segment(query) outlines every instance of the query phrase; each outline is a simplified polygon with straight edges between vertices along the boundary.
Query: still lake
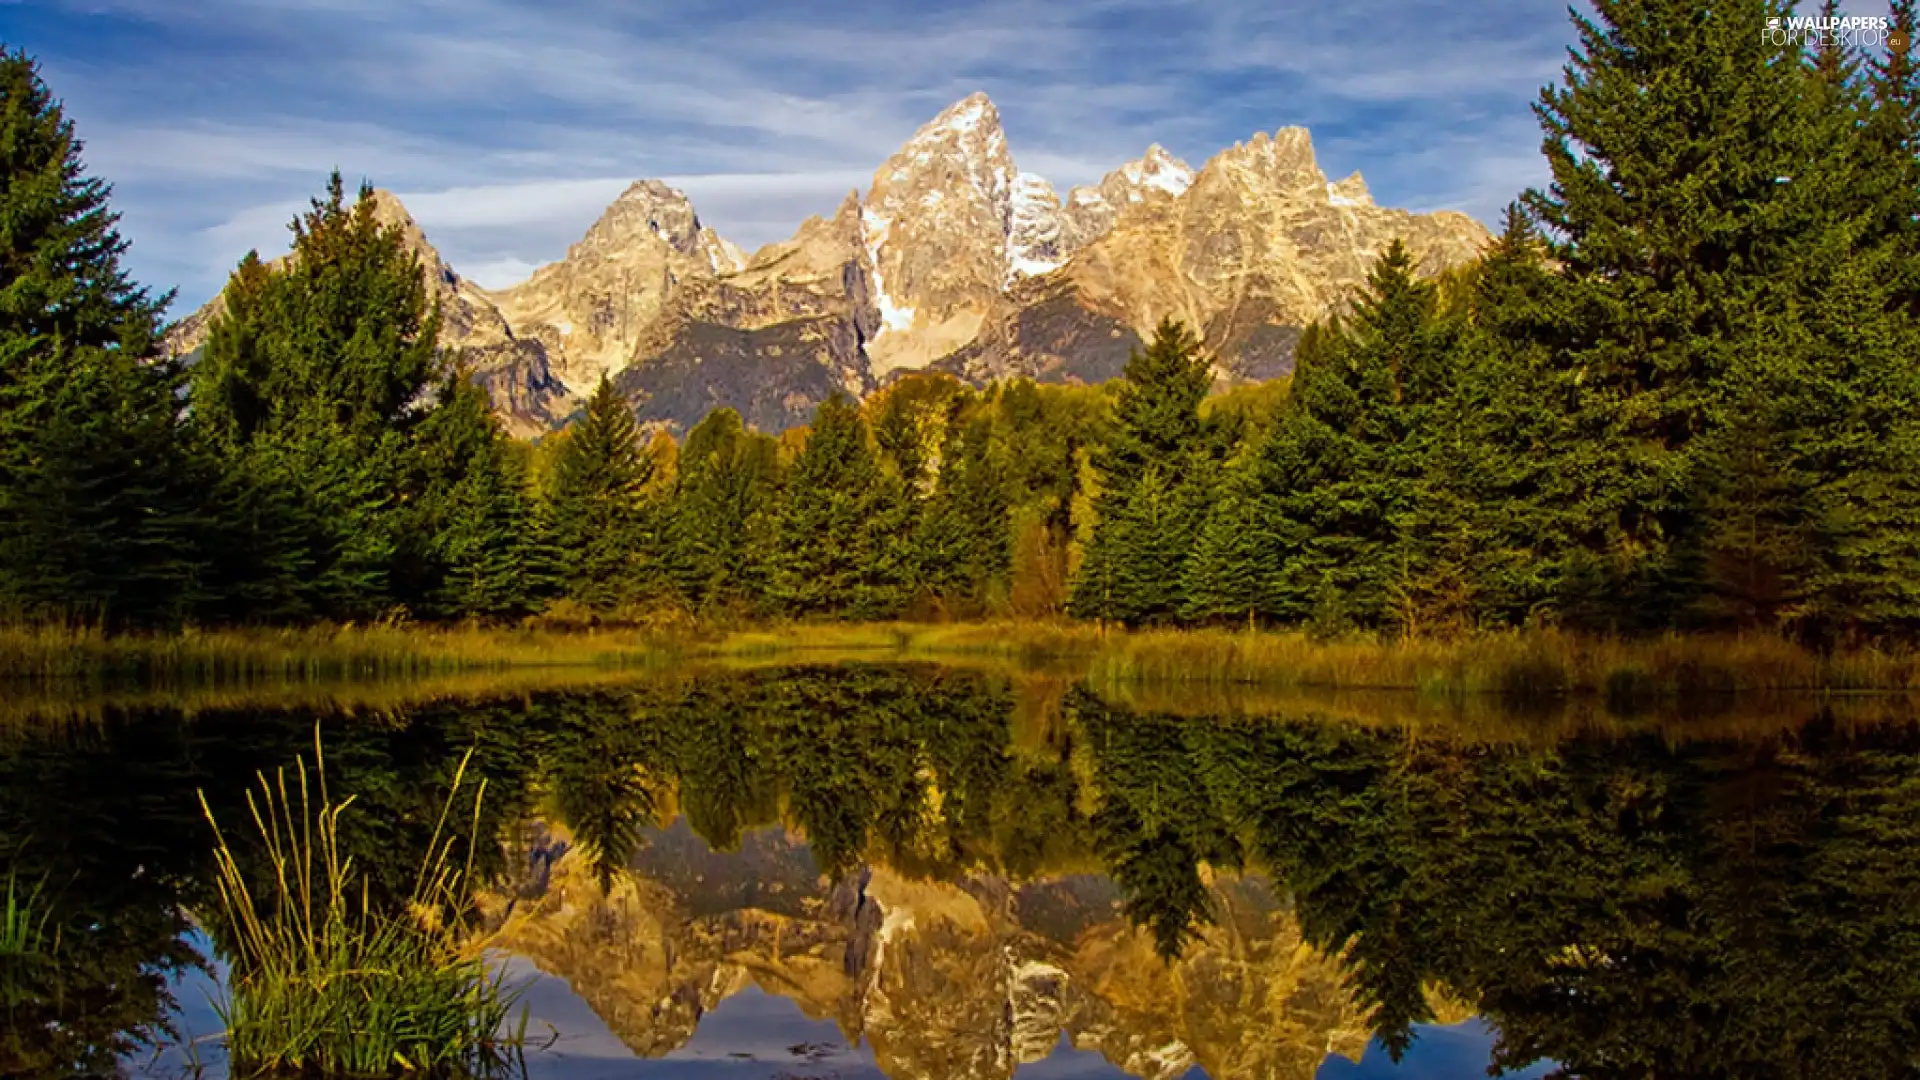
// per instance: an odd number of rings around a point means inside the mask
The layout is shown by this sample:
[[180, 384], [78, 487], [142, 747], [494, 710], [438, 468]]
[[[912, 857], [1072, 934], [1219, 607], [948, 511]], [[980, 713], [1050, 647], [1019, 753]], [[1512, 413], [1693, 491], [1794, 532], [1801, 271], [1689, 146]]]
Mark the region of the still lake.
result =
[[1321, 1078], [1620, 1077], [1906, 1077], [1920, 1075], [1920, 730], [1903, 705], [1841, 701], [1696, 701], [1649, 713], [1371, 696], [1277, 698], [1096, 692], [1070, 675], [916, 664], [832, 663], [526, 681], [107, 694], [0, 707], [0, 878], [34, 890], [58, 944], [36, 963], [0, 955], [0, 1076], [224, 1074], [209, 998], [224, 970], [206, 801], [221, 823], [242, 824], [255, 775], [312, 759], [317, 727], [333, 795], [355, 797], [340, 827], [375, 896], [404, 895], [465, 752], [487, 784], [475, 845], [490, 881], [478, 918], [529, 1010], [530, 1074], [564, 1080], [599, 1078]]

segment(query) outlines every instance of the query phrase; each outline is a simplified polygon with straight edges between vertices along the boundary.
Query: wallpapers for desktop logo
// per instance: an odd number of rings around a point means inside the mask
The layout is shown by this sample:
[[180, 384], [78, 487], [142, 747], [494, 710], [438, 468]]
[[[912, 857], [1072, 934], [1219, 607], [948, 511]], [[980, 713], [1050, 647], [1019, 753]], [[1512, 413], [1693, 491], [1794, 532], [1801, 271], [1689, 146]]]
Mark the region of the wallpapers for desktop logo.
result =
[[1886, 46], [1892, 27], [1888, 17], [1852, 17], [1794, 16], [1768, 18], [1762, 39], [1768, 44], [1779, 47], [1796, 46], [1819, 48], [1877, 48]]

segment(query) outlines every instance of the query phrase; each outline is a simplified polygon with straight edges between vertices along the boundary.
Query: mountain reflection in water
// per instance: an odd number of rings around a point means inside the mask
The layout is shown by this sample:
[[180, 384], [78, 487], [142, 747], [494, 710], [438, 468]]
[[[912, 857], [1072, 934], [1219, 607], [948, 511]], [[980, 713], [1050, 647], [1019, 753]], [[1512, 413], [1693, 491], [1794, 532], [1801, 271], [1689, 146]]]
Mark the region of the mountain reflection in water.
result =
[[[477, 915], [500, 948], [546, 973], [529, 998], [536, 1015], [590, 1005], [601, 1046], [662, 1062], [645, 1076], [882, 1076], [936, 1080], [1020, 1076], [1265, 1077], [1380, 1076], [1383, 1057], [1406, 1050], [1415, 1076], [1471, 1076], [1492, 1066], [1586, 1077], [1907, 1077], [1920, 1064], [1920, 728], [1898, 714], [1860, 722], [1818, 702], [1774, 704], [1766, 716], [1603, 723], [1528, 716], [1407, 719], [1303, 704], [1275, 715], [1209, 715], [1189, 702], [1116, 703], [1066, 680], [916, 665], [845, 665], [695, 673], [494, 697], [476, 689], [422, 703], [367, 706], [188, 702], [94, 707], [0, 726], [0, 877], [42, 886], [59, 945], [41, 955], [0, 956], [0, 1075], [86, 1074], [134, 1060], [174, 1009], [168, 991], [196, 961], [192, 920], [221, 942], [201, 787], [221, 820], [243, 820], [251, 777], [307, 754], [319, 719], [333, 791], [357, 796], [342, 830], [379, 903], [404, 893], [464, 750], [488, 780], [481, 850], [495, 884]], [[785, 1053], [784, 1074], [721, 1068]], [[586, 1046], [570, 1021], [554, 1054]]]

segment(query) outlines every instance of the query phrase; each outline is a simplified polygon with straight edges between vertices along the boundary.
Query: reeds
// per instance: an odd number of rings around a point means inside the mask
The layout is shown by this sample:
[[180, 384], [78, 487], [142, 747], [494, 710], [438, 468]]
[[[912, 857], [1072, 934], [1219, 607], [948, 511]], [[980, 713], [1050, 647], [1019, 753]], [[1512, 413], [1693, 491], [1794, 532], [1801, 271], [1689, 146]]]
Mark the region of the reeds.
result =
[[1094, 652], [1088, 678], [1098, 686], [1146, 683], [1233, 683], [1242, 685], [1414, 690], [1432, 694], [1495, 694], [1512, 698], [1599, 696], [1626, 709], [1638, 702], [1735, 692], [1906, 691], [1920, 689], [1920, 654], [1865, 650], [1822, 656], [1773, 636], [1669, 635], [1639, 639], [1583, 636], [1551, 630], [1488, 633], [1450, 641], [1357, 639], [1321, 643], [1290, 633], [1199, 630], [1141, 632], [1112, 636]]
[[187, 630], [183, 632], [111, 634], [85, 624], [0, 625], [0, 681], [189, 683], [257, 679], [295, 680], [416, 676], [466, 670], [562, 665], [630, 666], [662, 663], [676, 653], [677, 641], [663, 635], [627, 630], [500, 629], [474, 626], [349, 625], [278, 629]]
[[1232, 629], [1125, 629], [1082, 622], [998, 621], [960, 624], [867, 624], [789, 627], [729, 637], [718, 651], [735, 656], [779, 656], [789, 651], [880, 646], [891, 641], [898, 656], [926, 659], [961, 657], [1002, 659], [1025, 667], [1073, 665], [1097, 686], [1232, 686], [1411, 690], [1440, 695], [1491, 694], [1518, 698], [1603, 697], [1622, 706], [1676, 696], [1739, 692], [1920, 691], [1920, 652], [1862, 648], [1824, 656], [1772, 635], [1669, 634], [1642, 638], [1591, 636], [1550, 629], [1485, 632], [1451, 639], [1356, 636], [1317, 641], [1300, 632]]
[[22, 894], [16, 874], [10, 873], [7, 882], [4, 905], [0, 907], [0, 961], [14, 961], [49, 955], [57, 949], [58, 935], [49, 937], [47, 930], [52, 913], [50, 908], [42, 903], [42, 883]]
[[731, 632], [701, 652], [718, 657], [747, 659], [780, 656], [796, 652], [830, 653], [837, 652], [859, 653], [880, 651], [897, 652], [906, 647], [913, 629], [902, 624], [880, 623], [823, 623], [774, 624], [752, 630]]
[[378, 910], [371, 902], [366, 879], [341, 850], [339, 822], [354, 800], [330, 800], [317, 727], [314, 771], [317, 793], [310, 790], [306, 763], [259, 776], [259, 788], [247, 796], [270, 882], [258, 897], [201, 792], [202, 808], [215, 833], [218, 890], [234, 939], [231, 981], [216, 1007], [225, 1025], [228, 1055], [236, 1075], [293, 1074], [322, 1077], [381, 1077], [404, 1073], [499, 1075], [521, 1066], [526, 1016], [522, 1009], [517, 1027], [507, 1027], [519, 991], [504, 985], [504, 973], [491, 973], [480, 950], [462, 940], [458, 915], [471, 907], [473, 855], [485, 782], [474, 787], [472, 830], [463, 861], [454, 861], [455, 839], [445, 831], [473, 753], [462, 759], [403, 910]]
[[1819, 655], [1775, 636], [1667, 634], [1643, 639], [1588, 636], [1548, 629], [1481, 633], [1448, 640], [1363, 637], [1317, 642], [1298, 632], [1215, 629], [1128, 630], [1068, 621], [994, 621], [956, 624], [870, 623], [792, 623], [727, 633], [693, 626], [667, 630], [372, 626], [186, 632], [168, 635], [111, 635], [83, 626], [0, 626], [0, 682], [40, 684], [71, 693], [72, 685], [155, 687], [409, 677], [530, 667], [662, 667], [688, 659], [773, 660], [804, 652], [817, 659], [967, 658], [1082, 670], [1097, 686], [1154, 683], [1393, 689], [1518, 696], [1601, 695], [1624, 702], [1680, 694], [1761, 691], [1920, 691], [1920, 651], [1868, 648]]

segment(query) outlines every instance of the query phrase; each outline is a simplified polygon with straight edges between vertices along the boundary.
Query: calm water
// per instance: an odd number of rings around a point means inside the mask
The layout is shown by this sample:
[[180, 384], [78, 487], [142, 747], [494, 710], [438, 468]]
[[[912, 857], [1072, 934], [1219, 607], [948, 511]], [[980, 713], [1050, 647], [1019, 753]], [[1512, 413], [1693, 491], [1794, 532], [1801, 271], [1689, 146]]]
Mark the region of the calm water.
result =
[[222, 1072], [208, 999], [223, 971], [207, 828], [195, 792], [237, 824], [253, 774], [309, 756], [319, 722], [333, 791], [358, 797], [342, 825], [378, 896], [405, 890], [463, 752], [488, 779], [481, 845], [496, 883], [482, 906], [502, 963], [528, 985], [535, 1076], [685, 1078], [1467, 1078], [1489, 1073], [1615, 1077], [1906, 1077], [1920, 1072], [1920, 728], [1897, 713], [1861, 719], [1810, 702], [1682, 719], [1421, 713], [1415, 704], [1265, 705], [1263, 716], [1186, 699], [1119, 704], [1063, 679], [915, 666], [858, 665], [722, 671], [564, 689], [266, 706], [235, 696], [14, 712], [0, 726], [0, 877], [41, 884], [61, 938], [52, 963], [0, 958], [0, 1075], [182, 1075], [194, 1037], [209, 1076]]

